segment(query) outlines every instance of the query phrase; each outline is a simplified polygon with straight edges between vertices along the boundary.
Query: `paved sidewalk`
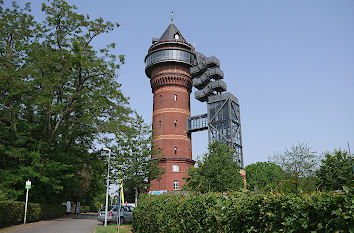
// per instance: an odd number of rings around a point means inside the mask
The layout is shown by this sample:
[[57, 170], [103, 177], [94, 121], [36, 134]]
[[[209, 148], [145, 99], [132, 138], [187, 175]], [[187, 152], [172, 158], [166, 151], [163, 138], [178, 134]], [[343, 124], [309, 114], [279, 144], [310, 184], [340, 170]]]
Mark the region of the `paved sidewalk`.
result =
[[10, 233], [94, 233], [96, 226], [103, 224], [97, 221], [97, 214], [82, 214], [80, 215], [71, 215], [64, 217], [51, 220], [48, 220], [32, 223], [15, 226], [3, 232]]

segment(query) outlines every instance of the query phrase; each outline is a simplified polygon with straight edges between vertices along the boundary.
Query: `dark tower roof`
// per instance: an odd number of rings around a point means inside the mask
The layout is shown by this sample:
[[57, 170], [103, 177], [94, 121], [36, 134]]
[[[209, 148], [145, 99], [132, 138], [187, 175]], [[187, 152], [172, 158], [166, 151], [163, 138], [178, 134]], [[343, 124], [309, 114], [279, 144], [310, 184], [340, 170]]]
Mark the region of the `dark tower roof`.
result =
[[[166, 41], [179, 41], [187, 43], [187, 42], [182, 35], [178, 29], [173, 23], [171, 20], [171, 23], [167, 28], [160, 38], [159, 41], [159, 42]], [[177, 40], [176, 38], [176, 34], [178, 35]]]
[[165, 31], [160, 38], [153, 38], [152, 43], [144, 60], [145, 64], [145, 71], [147, 76], [150, 77], [152, 68], [156, 65], [165, 62], [183, 63], [190, 66], [194, 64], [195, 54], [195, 50], [192, 45], [189, 44], [182, 35], [178, 28], [174, 24], [172, 19], [171, 22]]

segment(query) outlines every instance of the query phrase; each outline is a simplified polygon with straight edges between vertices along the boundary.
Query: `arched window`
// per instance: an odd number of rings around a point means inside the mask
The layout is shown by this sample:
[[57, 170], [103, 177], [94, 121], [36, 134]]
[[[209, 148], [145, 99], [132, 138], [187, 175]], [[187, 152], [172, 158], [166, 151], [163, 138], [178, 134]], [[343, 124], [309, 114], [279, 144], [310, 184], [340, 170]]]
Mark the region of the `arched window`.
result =
[[174, 94], [174, 101], [177, 101], [177, 94]]
[[179, 188], [179, 183], [176, 179], [173, 183], [174, 187], [174, 190], [178, 190]]
[[177, 120], [174, 120], [174, 124], [176, 128], [177, 125]]
[[177, 152], [177, 147], [174, 147], [174, 153], [176, 156]]

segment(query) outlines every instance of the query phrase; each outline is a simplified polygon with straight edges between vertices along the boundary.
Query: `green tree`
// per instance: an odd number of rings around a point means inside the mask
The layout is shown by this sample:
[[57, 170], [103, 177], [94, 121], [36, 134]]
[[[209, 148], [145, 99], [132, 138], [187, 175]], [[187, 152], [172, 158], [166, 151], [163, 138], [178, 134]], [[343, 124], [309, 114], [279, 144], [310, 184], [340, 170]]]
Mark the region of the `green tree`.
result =
[[324, 157], [321, 161], [320, 168], [316, 172], [318, 179], [318, 184], [322, 190], [335, 190], [342, 189], [343, 186], [353, 186], [354, 182], [354, 177], [352, 169], [351, 159], [348, 153], [344, 151], [340, 150], [336, 150], [331, 153], [325, 153]]
[[94, 19], [78, 13], [76, 7], [68, 4], [62, 0], [54, 0], [41, 6], [46, 17], [43, 23], [36, 22], [31, 14], [28, 3], [23, 10], [14, 2], [11, 7], [5, 9], [0, 5], [0, 150], [0, 172], [1, 188], [9, 198], [21, 200], [24, 196], [24, 182], [28, 179], [32, 180], [33, 188], [30, 193], [32, 201], [49, 202], [56, 202], [67, 199], [90, 200], [100, 190], [104, 188], [103, 184], [105, 167], [100, 155], [95, 149], [95, 142], [107, 134], [124, 130], [130, 111], [127, 98], [122, 94], [117, 78], [116, 71], [124, 61], [124, 55], [113, 55], [114, 43], [98, 50], [91, 46], [96, 37], [114, 30], [118, 25], [100, 18]]
[[243, 182], [242, 178], [240, 174], [240, 168], [236, 161], [234, 161], [234, 152], [231, 147], [225, 144], [216, 141], [209, 145], [209, 152], [204, 155], [203, 159], [198, 161], [196, 168], [190, 168], [188, 174], [190, 177], [186, 178], [186, 183], [183, 188], [189, 190], [198, 191], [204, 193], [211, 191], [220, 192], [231, 190], [237, 190], [243, 188]]
[[248, 189], [263, 192], [267, 191], [274, 190], [280, 186], [285, 178], [285, 173], [280, 166], [275, 164], [271, 162], [257, 162], [257, 163], [246, 166], [245, 171], [246, 169], [247, 185]]
[[150, 181], [159, 177], [162, 172], [158, 166], [159, 159], [151, 159], [151, 155], [154, 155], [158, 153], [153, 147], [152, 140], [152, 132], [149, 125], [145, 124], [143, 118], [135, 112], [135, 115], [130, 120], [126, 130], [122, 133], [115, 136], [118, 138], [117, 143], [114, 151], [117, 156], [116, 160], [118, 169], [116, 169], [118, 178], [121, 177], [124, 184], [124, 188], [126, 189], [126, 193], [134, 193], [135, 203], [137, 203], [138, 194], [147, 190], [149, 186]]
[[[27, 132], [22, 129], [26, 127], [26, 121], [20, 118], [24, 115], [23, 103], [26, 102], [25, 93], [29, 91], [26, 84], [25, 75], [28, 71], [26, 64], [26, 52], [29, 46], [38, 36], [35, 30], [37, 25], [30, 13], [30, 8], [28, 3], [23, 10], [14, 2], [11, 8], [3, 8], [0, 0], [0, 98], [0, 188], [6, 197], [10, 199], [16, 198], [23, 193], [23, 187], [24, 181], [23, 174], [31, 174], [36, 176], [40, 176], [36, 170], [40, 167], [37, 154], [26, 147]], [[21, 181], [23, 182], [20, 189], [12, 188]], [[31, 163], [31, 168], [25, 165]], [[14, 171], [10, 169], [17, 169]]]
[[269, 159], [274, 163], [280, 166], [287, 175], [288, 179], [294, 184], [294, 189], [297, 194], [299, 189], [306, 190], [310, 191], [313, 187], [313, 183], [314, 173], [317, 167], [318, 163], [318, 158], [314, 151], [313, 153], [310, 148], [307, 144], [300, 143], [300, 144], [291, 146], [290, 149], [286, 149], [283, 153], [276, 153]]

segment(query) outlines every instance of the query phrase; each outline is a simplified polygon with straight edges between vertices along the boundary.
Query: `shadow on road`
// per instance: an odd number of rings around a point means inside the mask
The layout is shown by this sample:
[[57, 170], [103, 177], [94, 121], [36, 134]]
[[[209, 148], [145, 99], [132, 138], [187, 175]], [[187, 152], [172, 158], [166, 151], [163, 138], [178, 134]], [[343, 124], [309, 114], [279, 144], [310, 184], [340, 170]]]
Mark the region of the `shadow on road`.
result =
[[93, 213], [84, 213], [82, 214], [71, 214], [58, 219], [54, 219], [55, 221], [59, 221], [67, 219], [95, 219], [97, 218], [97, 214]]
[[23, 224], [11, 227], [7, 229], [1, 229], [0, 231], [4, 230], [4, 232], [19, 233], [84, 233], [93, 232], [97, 226], [102, 224], [97, 220], [97, 214], [93, 213], [83, 214], [72, 214], [55, 219], [45, 220], [38, 222]]

